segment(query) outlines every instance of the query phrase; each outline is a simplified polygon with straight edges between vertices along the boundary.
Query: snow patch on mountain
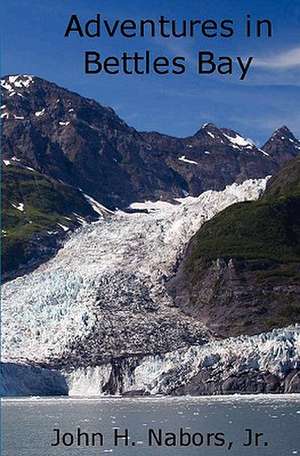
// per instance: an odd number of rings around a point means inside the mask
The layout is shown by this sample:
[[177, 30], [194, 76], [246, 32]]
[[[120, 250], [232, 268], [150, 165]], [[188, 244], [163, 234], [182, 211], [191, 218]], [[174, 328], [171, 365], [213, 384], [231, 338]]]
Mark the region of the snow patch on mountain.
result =
[[44, 107], [41, 111], [37, 111], [34, 113], [36, 117], [38, 117], [43, 116], [45, 112], [45, 108]]
[[95, 212], [102, 216], [105, 214], [113, 214], [113, 211], [111, 211], [104, 206], [89, 195], [83, 193], [83, 194], [85, 198], [91, 206]]
[[196, 164], [197, 166], [198, 162], [188, 159], [187, 159], [185, 155], [184, 154], [183, 156], [179, 157], [178, 160], [183, 162], [191, 164]]
[[11, 95], [15, 94], [15, 90], [13, 89], [19, 88], [17, 89], [27, 88], [34, 82], [34, 78], [32, 76], [28, 75], [12, 75], [5, 79], [1, 79], [0, 84], [1, 82], [1, 87], [11, 93], [9, 94]]
[[236, 133], [235, 133], [232, 135], [227, 134], [223, 133], [224, 135], [235, 147], [238, 146], [238, 148], [244, 147], [247, 148], [253, 148], [254, 144], [253, 141], [244, 138]]
[[21, 202], [17, 204], [13, 204], [12, 202], [12, 206], [16, 209], [22, 212], [24, 211], [24, 203]]

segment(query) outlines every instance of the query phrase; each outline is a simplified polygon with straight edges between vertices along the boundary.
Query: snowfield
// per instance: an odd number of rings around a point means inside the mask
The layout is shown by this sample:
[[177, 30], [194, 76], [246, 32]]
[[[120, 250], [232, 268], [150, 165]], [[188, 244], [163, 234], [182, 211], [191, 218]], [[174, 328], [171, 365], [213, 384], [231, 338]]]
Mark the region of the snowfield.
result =
[[161, 202], [137, 203], [134, 207], [147, 209], [148, 213], [125, 213], [120, 211], [89, 225], [85, 225], [72, 235], [55, 257], [31, 273], [5, 284], [2, 289], [2, 359], [8, 361], [35, 361], [40, 362], [63, 358], [66, 363], [84, 366], [100, 362], [103, 357], [126, 354], [166, 352], [196, 343], [204, 343], [210, 336], [200, 323], [192, 320], [173, 307], [171, 300], [164, 287], [165, 280], [171, 275], [188, 241], [204, 222], [226, 207], [238, 201], [257, 199], [265, 187], [266, 179], [245, 181], [242, 185], [233, 184], [221, 192], [207, 191], [197, 198], [189, 197], [178, 200], [176, 204]]

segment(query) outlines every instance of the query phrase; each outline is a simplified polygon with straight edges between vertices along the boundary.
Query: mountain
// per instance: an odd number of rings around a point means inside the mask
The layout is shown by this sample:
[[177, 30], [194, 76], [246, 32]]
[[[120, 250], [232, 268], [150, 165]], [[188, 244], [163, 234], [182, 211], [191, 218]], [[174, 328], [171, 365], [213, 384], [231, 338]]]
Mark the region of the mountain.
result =
[[300, 157], [288, 162], [282, 170], [268, 182], [266, 190], [258, 201], [236, 204], [221, 212], [205, 224], [192, 239], [187, 247], [184, 258], [174, 278], [170, 281], [169, 289], [177, 304], [184, 312], [204, 322], [215, 334], [225, 337], [243, 334], [254, 334], [270, 330], [275, 327], [283, 327], [300, 321], [299, 286], [300, 268]]
[[[47, 176], [81, 189], [109, 208], [123, 208], [135, 201], [170, 199], [188, 194], [195, 196], [208, 189], [221, 190], [227, 185], [250, 178], [260, 178], [274, 173], [278, 168], [277, 160], [273, 159], [267, 150], [257, 148], [253, 143], [231, 130], [218, 128], [212, 124], [203, 125], [195, 135], [187, 138], [175, 138], [157, 133], [141, 133], [130, 127], [116, 115], [113, 110], [37, 77], [21, 75], [8, 76], [1, 80], [2, 92], [2, 101], [1, 116], [3, 124], [3, 159], [15, 157], [24, 164]], [[291, 158], [298, 152], [298, 142], [290, 142], [294, 135], [286, 133], [286, 140], [290, 149], [284, 152], [281, 161]]]
[[[197, 196], [208, 189], [221, 190], [234, 182], [240, 183], [249, 178], [261, 178], [274, 173], [282, 163], [300, 152], [300, 144], [286, 127], [277, 131], [261, 150], [233, 130], [217, 128], [214, 124], [205, 124], [193, 136], [186, 138], [176, 138], [157, 133], [138, 132], [120, 119], [112, 109], [37, 77], [25, 75], [14, 75], [1, 78], [2, 97], [1, 116], [2, 121], [3, 191], [4, 218], [3, 223], [3, 247], [9, 258], [2, 264], [3, 278], [7, 279], [26, 270], [26, 265], [33, 267], [53, 254], [57, 249], [68, 232], [77, 228], [82, 221], [89, 221], [97, 216], [84, 195], [88, 195], [91, 206], [106, 207], [112, 209], [128, 207], [132, 202], [150, 200], [170, 200], [188, 195]], [[15, 195], [9, 182], [19, 183], [26, 180], [26, 191], [17, 189]], [[31, 220], [27, 218], [29, 213], [28, 199], [32, 190], [35, 195], [30, 201]], [[37, 224], [33, 217], [33, 213], [43, 216]], [[60, 215], [54, 221], [53, 211]], [[38, 181], [42, 186], [41, 190], [36, 189]], [[16, 230], [10, 226], [17, 222]], [[80, 221], [74, 213], [82, 217]]]
[[285, 125], [275, 131], [269, 140], [264, 144], [263, 149], [278, 165], [282, 165], [286, 161], [296, 157], [299, 155], [300, 147], [300, 142]]
[[300, 392], [299, 360], [300, 356], [299, 303], [300, 248], [299, 243], [299, 181], [300, 167], [299, 142], [285, 126], [277, 131], [261, 150], [235, 131], [205, 124], [190, 138], [176, 138], [153, 132], [138, 132], [124, 123], [111, 109], [38, 78], [26, 75], [5, 77], [1, 82], [3, 93], [1, 111], [3, 126], [3, 177], [2, 181], [4, 277], [8, 281], [2, 287], [2, 363], [0, 371], [2, 394], [46, 394], [215, 394], [253, 392]]
[[183, 179], [154, 155], [150, 163], [146, 157], [149, 153], [148, 147], [137, 131], [125, 124], [111, 109], [41, 79], [28, 76], [10, 76], [3, 79], [1, 83], [3, 90], [2, 106], [3, 132], [3, 159], [10, 159], [14, 156], [26, 165], [48, 176], [78, 188], [108, 207], [124, 207], [133, 201], [150, 197], [158, 200], [161, 194], [182, 196]]
[[204, 124], [194, 136], [182, 139], [170, 137], [156, 133], [142, 133], [143, 138], [150, 144], [152, 149], [160, 153], [170, 167], [184, 178], [186, 192], [191, 195], [196, 196], [209, 189], [220, 190], [234, 182], [241, 182], [250, 178], [260, 178], [273, 173], [277, 169], [277, 165], [261, 150], [256, 147], [251, 141], [244, 138], [232, 130], [220, 129], [212, 124]]

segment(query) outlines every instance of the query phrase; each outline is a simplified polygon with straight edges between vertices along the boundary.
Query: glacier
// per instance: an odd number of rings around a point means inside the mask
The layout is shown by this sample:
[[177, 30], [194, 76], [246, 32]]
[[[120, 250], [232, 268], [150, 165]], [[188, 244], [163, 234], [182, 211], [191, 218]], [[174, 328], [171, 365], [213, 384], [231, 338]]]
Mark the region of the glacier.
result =
[[[151, 394], [167, 394], [190, 381], [208, 359], [219, 360], [210, 367], [220, 371], [223, 362], [228, 367], [237, 351], [244, 355], [233, 364], [239, 366], [252, 362], [261, 369], [279, 368], [276, 374], [281, 375], [286, 357], [296, 369], [299, 356], [299, 328], [282, 329], [282, 332], [240, 339], [216, 341], [205, 326], [191, 317], [185, 315], [175, 306], [164, 285], [174, 273], [187, 243], [204, 222], [233, 203], [257, 199], [265, 188], [267, 178], [230, 185], [223, 191], [207, 191], [196, 198], [188, 196], [171, 202], [164, 201], [136, 203], [130, 207], [137, 212], [118, 211], [90, 224], [85, 224], [69, 237], [56, 256], [30, 273], [4, 284], [2, 288], [2, 362], [13, 367], [2, 371], [2, 380], [9, 384], [9, 378], [14, 379], [14, 366], [27, 366], [29, 378], [33, 367], [41, 370], [43, 377], [46, 369], [51, 376], [55, 370], [63, 375], [68, 385], [69, 394], [89, 395], [140, 391]], [[263, 364], [270, 358], [269, 365]]]

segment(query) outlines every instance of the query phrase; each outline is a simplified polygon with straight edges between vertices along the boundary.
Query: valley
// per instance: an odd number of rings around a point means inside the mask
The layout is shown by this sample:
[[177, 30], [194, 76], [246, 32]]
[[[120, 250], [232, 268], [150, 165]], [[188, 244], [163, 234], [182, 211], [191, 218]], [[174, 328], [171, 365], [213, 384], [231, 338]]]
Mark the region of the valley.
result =
[[231, 129], [205, 124], [189, 138], [175, 138], [156, 132], [138, 132], [119, 118], [113, 110], [42, 79], [26, 75], [8, 76], [1, 80], [4, 96], [1, 108], [3, 123], [3, 171], [2, 188], [3, 208], [2, 247], [5, 254], [3, 260], [1, 393], [5, 395], [99, 395], [110, 394], [137, 395], [160, 394], [183, 395], [283, 392], [300, 392], [299, 365], [299, 160], [300, 142], [286, 126], [279, 127], [262, 147]]

